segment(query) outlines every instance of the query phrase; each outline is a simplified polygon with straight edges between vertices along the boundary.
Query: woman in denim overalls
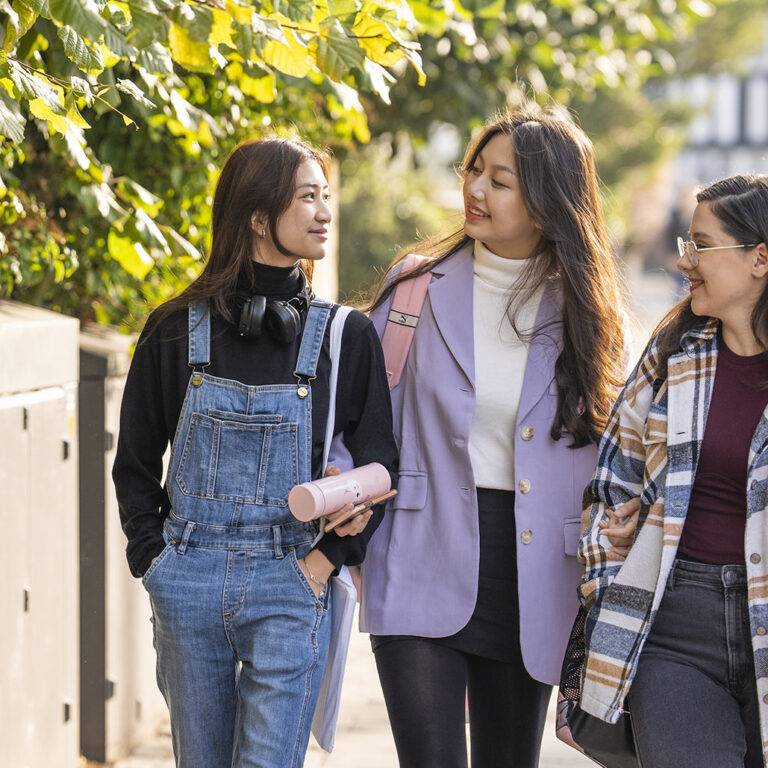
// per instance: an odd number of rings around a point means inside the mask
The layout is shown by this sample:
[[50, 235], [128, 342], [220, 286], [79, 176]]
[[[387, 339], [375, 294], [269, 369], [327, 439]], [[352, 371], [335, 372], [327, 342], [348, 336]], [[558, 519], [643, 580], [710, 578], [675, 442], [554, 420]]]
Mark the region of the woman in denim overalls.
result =
[[[203, 274], [181, 295], [154, 313], [139, 343], [126, 386], [114, 474], [132, 573], [142, 577], [152, 603], [158, 682], [169, 706], [176, 765], [185, 768], [276, 767], [302, 765], [328, 651], [331, 609], [326, 582], [336, 567], [360, 562], [382, 512], [356, 518], [314, 544], [318, 531], [314, 523], [297, 522], [290, 514], [286, 499], [291, 488], [322, 473], [322, 446], [329, 406], [328, 328], [337, 307], [314, 299], [307, 283], [311, 261], [325, 256], [330, 218], [325, 156], [297, 141], [269, 139], [238, 146], [223, 169], [214, 200], [212, 252]], [[396, 457], [383, 359], [374, 329], [362, 313], [351, 313], [342, 338], [334, 433], [341, 433], [356, 465], [377, 460], [394, 469]], [[172, 446], [165, 486], [161, 487], [162, 455], [171, 437]]]

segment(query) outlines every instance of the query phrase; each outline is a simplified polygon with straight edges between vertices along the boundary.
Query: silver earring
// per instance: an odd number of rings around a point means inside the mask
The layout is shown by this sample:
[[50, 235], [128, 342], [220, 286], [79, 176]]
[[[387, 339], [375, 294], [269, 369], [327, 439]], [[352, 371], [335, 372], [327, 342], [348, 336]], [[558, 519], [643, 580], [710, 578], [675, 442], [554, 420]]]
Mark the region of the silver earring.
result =
[[263, 238], [264, 238], [266, 233], [265, 229], [262, 229], [259, 234], [260, 237]]

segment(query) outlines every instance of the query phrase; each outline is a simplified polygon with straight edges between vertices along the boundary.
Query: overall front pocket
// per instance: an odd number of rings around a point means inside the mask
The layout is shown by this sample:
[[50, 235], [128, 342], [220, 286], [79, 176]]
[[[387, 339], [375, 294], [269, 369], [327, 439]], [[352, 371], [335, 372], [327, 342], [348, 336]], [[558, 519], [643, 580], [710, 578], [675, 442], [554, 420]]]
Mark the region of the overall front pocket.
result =
[[185, 495], [215, 500], [286, 506], [289, 490], [298, 483], [298, 423], [276, 423], [246, 422], [217, 418], [204, 414], [192, 413], [176, 477], [179, 488]]

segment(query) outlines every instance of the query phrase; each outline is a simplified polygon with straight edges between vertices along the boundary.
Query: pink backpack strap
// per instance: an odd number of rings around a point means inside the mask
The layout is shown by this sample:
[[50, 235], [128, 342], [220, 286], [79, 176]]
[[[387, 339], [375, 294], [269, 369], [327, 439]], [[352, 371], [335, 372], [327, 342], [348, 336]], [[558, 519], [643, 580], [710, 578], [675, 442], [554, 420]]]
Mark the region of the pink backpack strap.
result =
[[[400, 282], [395, 290], [388, 318], [382, 339], [382, 344], [390, 390], [394, 389], [399, 382], [403, 371], [432, 276], [429, 271], [425, 274]], [[402, 261], [401, 275], [411, 272], [424, 262], [426, 258], [417, 254], [408, 254]]]

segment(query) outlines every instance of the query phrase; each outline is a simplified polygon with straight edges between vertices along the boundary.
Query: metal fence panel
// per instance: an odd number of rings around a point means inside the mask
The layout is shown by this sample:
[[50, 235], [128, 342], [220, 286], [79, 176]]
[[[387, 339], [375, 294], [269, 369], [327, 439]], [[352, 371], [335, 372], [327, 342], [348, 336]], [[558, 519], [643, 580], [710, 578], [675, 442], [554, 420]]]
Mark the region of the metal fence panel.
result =
[[0, 608], [3, 612], [3, 652], [0, 656], [0, 716], [0, 742], [8, 764], [14, 768], [75, 768], [79, 761], [79, 734], [77, 658], [78, 638], [77, 509], [77, 436], [76, 432], [77, 350], [78, 322], [44, 310], [0, 301], [0, 405], [2, 496], [0, 503], [0, 560], [8, 577], [0, 587]]
[[110, 329], [89, 327], [81, 335], [81, 386], [80, 409], [81, 471], [81, 615], [83, 639], [81, 667], [82, 754], [94, 761], [111, 762], [124, 756], [134, 747], [156, 733], [158, 725], [166, 715], [166, 707], [155, 683], [153, 643], [148, 596], [139, 581], [130, 576], [125, 557], [125, 538], [120, 526], [117, 504], [111, 480], [111, 471], [119, 426], [119, 410], [130, 358], [129, 349], [133, 339]]

